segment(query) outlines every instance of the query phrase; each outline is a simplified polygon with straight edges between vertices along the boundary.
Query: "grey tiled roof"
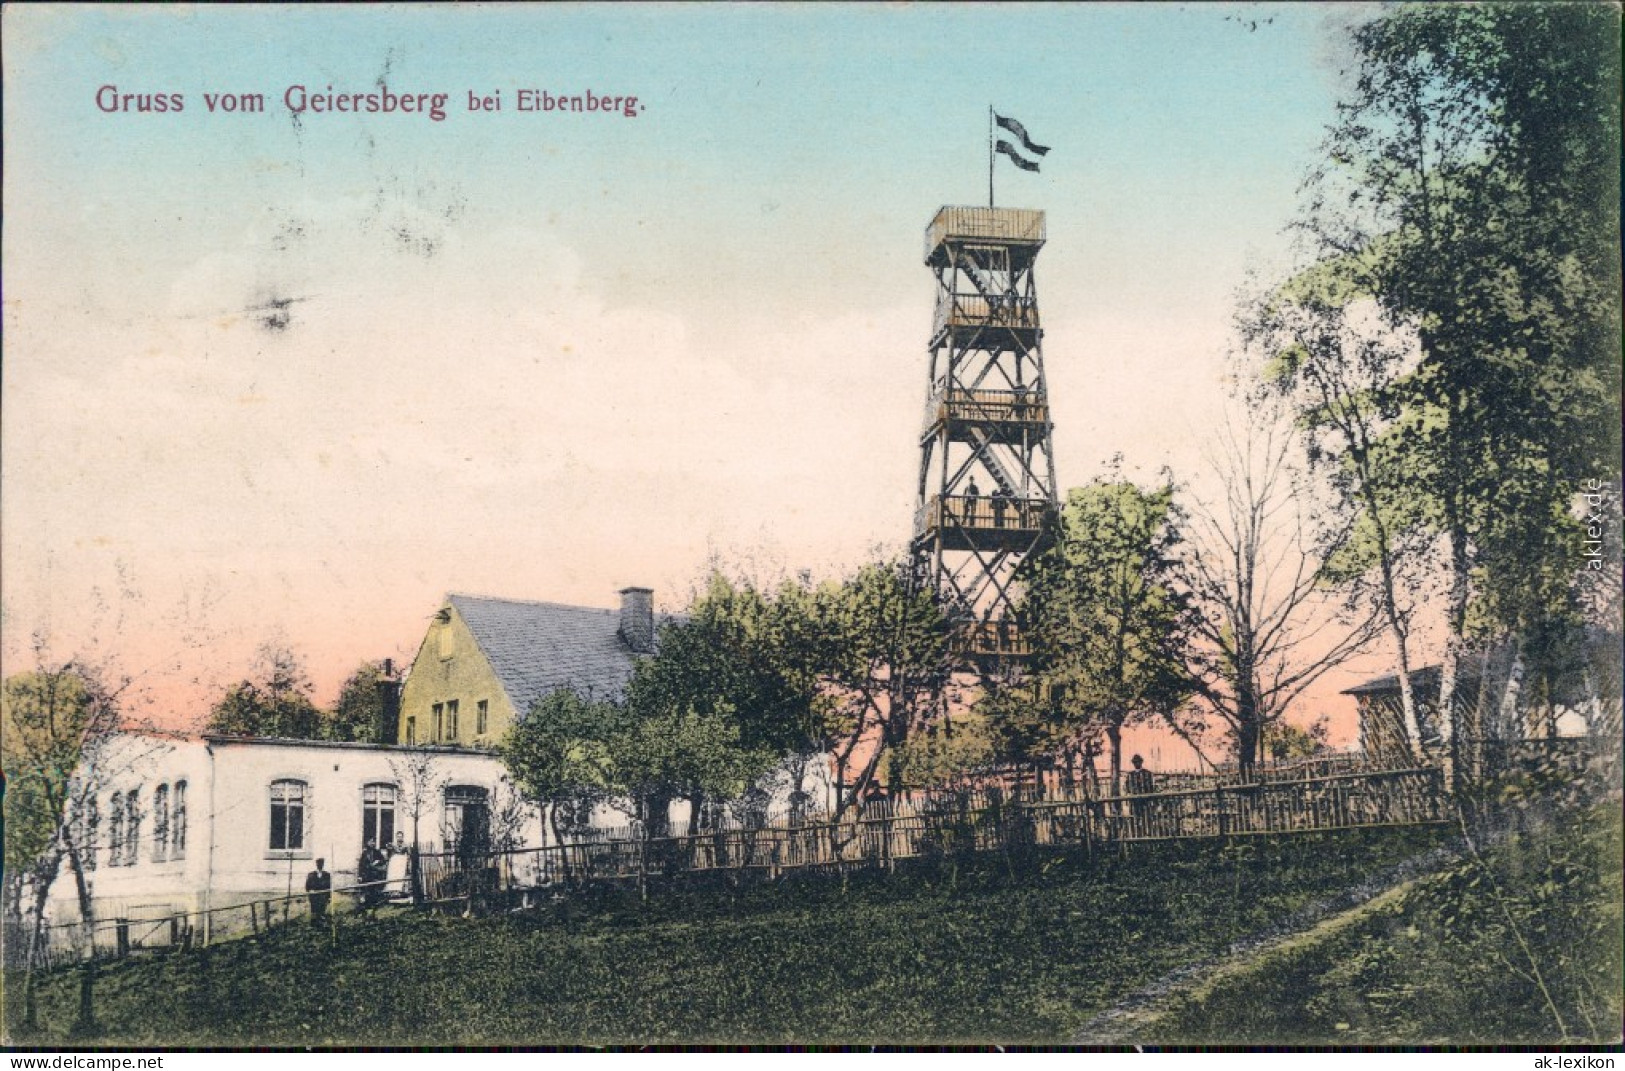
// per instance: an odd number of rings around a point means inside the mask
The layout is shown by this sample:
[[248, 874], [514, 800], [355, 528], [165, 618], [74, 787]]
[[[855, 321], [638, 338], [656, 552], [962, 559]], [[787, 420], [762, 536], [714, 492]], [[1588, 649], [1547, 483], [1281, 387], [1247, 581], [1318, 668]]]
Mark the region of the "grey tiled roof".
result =
[[[1371, 679], [1342, 691], [1346, 695], [1357, 695], [1391, 692], [1398, 694], [1399, 690], [1397, 673]], [[1411, 671], [1410, 678], [1413, 688], [1437, 687], [1441, 668], [1437, 665], [1430, 665]]]
[[[535, 701], [553, 691], [567, 688], [593, 698], [619, 698], [631, 677], [636, 657], [619, 635], [620, 610], [571, 606], [552, 603], [487, 598], [454, 594], [447, 598], [470, 629], [521, 718]], [[656, 614], [656, 630], [671, 618]]]

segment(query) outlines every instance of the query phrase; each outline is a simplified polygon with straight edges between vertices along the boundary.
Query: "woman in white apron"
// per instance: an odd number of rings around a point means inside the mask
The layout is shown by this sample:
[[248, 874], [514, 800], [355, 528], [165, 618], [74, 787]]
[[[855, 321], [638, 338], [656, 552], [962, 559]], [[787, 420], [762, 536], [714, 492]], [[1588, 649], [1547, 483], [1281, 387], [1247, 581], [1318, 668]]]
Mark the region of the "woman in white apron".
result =
[[384, 888], [388, 899], [393, 902], [404, 902], [411, 899], [409, 872], [410, 853], [404, 841], [404, 833], [397, 832], [394, 844], [389, 846]]

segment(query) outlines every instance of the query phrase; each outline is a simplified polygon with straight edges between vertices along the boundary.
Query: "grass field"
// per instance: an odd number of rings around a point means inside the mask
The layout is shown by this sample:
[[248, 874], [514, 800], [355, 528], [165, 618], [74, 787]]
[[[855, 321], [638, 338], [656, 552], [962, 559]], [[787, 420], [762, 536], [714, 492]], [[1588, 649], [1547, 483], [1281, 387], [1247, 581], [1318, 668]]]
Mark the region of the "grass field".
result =
[[1572, 817], [1565, 826], [1512, 837], [1484, 853], [1482, 865], [1471, 857], [1353, 918], [1351, 924], [1281, 949], [1183, 999], [1143, 1031], [1142, 1041], [1381, 1044], [1618, 1042], [1621, 1034], [1621, 813], [1609, 807]]
[[[471, 919], [426, 913], [339, 920], [335, 928], [290, 927], [267, 936], [106, 966], [96, 982], [97, 1044], [633, 1044], [714, 1041], [775, 1043], [1064, 1042], [1092, 1012], [1176, 966], [1217, 954], [1233, 940], [1440, 841], [1440, 831], [1411, 829], [1300, 836], [1276, 840], [1139, 847], [1125, 857], [1052, 857], [1012, 870], [1001, 861], [854, 879], [845, 891], [832, 879], [805, 879], [733, 890], [679, 887], [644, 903], [613, 897], [546, 912]], [[15, 1042], [41, 1044], [66, 1038], [76, 1006], [78, 981], [71, 970], [42, 980], [39, 999], [42, 1036], [18, 1035], [14, 1002], [8, 1000], [7, 1025]]]

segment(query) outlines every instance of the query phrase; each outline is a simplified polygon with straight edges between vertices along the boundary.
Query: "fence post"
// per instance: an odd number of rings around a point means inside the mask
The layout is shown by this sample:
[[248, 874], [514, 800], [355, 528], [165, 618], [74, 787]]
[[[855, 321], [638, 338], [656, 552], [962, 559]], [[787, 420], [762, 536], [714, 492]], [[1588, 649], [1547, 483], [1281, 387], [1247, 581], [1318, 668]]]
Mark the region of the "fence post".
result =
[[130, 952], [129, 922], [128, 918], [119, 918], [115, 920], [116, 954], [118, 958], [125, 958]]

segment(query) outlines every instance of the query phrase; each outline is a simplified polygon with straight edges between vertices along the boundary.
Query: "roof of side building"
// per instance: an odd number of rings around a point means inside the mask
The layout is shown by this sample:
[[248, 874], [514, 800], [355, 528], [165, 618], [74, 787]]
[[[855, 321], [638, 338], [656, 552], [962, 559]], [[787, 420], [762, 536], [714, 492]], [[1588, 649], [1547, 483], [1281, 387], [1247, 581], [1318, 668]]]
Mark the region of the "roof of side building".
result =
[[[447, 600], [467, 625], [521, 717], [539, 699], [555, 690], [568, 689], [594, 699], [620, 698], [629, 682], [637, 656], [620, 636], [620, 610], [452, 594]], [[654, 620], [657, 637], [660, 627], [676, 618], [656, 613]]]

